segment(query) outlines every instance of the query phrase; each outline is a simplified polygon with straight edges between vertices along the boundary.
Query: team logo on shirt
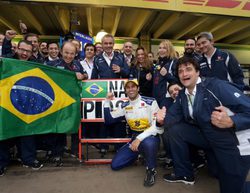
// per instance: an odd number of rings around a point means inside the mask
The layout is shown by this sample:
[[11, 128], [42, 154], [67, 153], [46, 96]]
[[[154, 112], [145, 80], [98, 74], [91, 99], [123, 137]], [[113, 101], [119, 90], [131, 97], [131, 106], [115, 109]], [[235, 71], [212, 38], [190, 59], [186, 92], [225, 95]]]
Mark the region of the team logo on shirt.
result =
[[219, 56], [218, 55], [216, 61], [223, 61], [224, 60], [223, 57]]
[[234, 95], [235, 97], [239, 98], [241, 95], [239, 93], [235, 92]]
[[126, 108], [124, 109], [128, 111], [129, 110], [133, 110], [133, 106], [124, 107]]
[[134, 123], [135, 127], [140, 127], [140, 121], [138, 120], [137, 119]]

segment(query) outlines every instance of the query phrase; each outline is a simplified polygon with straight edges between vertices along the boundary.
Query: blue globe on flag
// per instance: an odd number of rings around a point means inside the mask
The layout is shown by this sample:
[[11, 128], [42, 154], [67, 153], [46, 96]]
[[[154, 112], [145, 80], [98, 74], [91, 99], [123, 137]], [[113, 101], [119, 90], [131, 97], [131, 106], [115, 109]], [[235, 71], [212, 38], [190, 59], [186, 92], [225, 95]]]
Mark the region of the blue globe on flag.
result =
[[44, 112], [50, 108], [52, 106], [55, 99], [55, 95], [53, 90], [49, 83], [43, 79], [38, 77], [33, 76], [29, 76], [21, 79], [16, 82], [13, 86], [11, 90], [10, 95], [11, 101], [14, 107], [20, 112], [24, 114], [31, 115], [39, 114]]

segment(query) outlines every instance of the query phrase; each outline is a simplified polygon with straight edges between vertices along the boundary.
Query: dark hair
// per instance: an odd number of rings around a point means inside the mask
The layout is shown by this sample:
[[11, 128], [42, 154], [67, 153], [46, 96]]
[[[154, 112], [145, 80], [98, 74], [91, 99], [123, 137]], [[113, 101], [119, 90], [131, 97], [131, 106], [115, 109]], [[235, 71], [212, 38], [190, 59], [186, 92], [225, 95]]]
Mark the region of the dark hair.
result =
[[148, 51], [148, 54], [152, 54], [154, 58], [154, 54], [151, 50], [149, 53]]
[[19, 48], [20, 44], [23, 43], [24, 43], [31, 46], [33, 51], [33, 46], [31, 42], [26, 40], [20, 40], [18, 43], [17, 48]]
[[143, 66], [143, 68], [147, 69], [145, 70], [149, 70], [151, 69], [153, 64], [152, 63], [148, 58], [148, 54], [146, 49], [144, 47], [140, 46], [136, 49], [135, 53], [136, 55], [133, 61], [132, 62], [139, 70], [139, 63], [137, 59], [137, 53], [139, 50], [143, 50], [145, 59], [144, 64], [142, 64]]
[[33, 33], [29, 33], [24, 36], [24, 40], [27, 40], [28, 37], [33, 37], [33, 36], [37, 37], [37, 38], [39, 42], [39, 36], [37, 34]]
[[196, 39], [193, 37], [189, 37], [185, 38], [185, 44], [187, 40], [193, 40], [196, 44]]
[[94, 45], [90, 43], [86, 43], [84, 47], [84, 52], [86, 52], [86, 49], [89, 47], [93, 47], [94, 48], [94, 52], [96, 52], [96, 48], [95, 45]]
[[193, 65], [196, 71], [196, 72], [200, 70], [200, 66], [196, 60], [190, 57], [185, 56], [183, 57], [182, 57], [177, 60], [176, 67], [176, 73], [178, 76], [178, 70], [180, 65], [184, 64], [187, 65], [189, 63]]
[[59, 49], [59, 45], [58, 42], [54, 42], [52, 41], [47, 43], [47, 48], [49, 48], [49, 45], [54, 44], [56, 44]]
[[181, 87], [182, 88], [183, 87], [181, 83], [177, 82], [172, 82], [168, 84], [167, 90], [169, 91], [170, 87], [174, 85], [177, 85]]

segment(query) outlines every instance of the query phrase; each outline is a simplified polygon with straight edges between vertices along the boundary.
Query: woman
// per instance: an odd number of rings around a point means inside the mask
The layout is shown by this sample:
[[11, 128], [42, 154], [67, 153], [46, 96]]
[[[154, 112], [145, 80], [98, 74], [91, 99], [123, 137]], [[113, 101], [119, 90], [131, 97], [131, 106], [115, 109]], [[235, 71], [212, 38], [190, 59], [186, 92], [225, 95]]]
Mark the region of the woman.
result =
[[143, 47], [138, 47], [136, 50], [136, 54], [135, 59], [132, 63], [130, 69], [129, 78], [137, 78], [139, 82], [140, 89], [139, 93], [143, 96], [153, 97], [152, 96], [152, 62], [148, 59], [148, 55], [146, 51]]
[[[167, 95], [167, 84], [174, 82], [178, 80], [175, 76], [175, 66], [177, 59], [176, 51], [175, 50], [172, 44], [169, 40], [165, 40], [160, 43], [158, 51], [159, 58], [155, 66], [154, 65], [153, 78], [153, 96], [157, 101], [159, 106], [162, 107], [162, 102], [164, 101], [165, 106], [166, 104], [166, 100], [171, 97]], [[165, 97], [168, 96], [168, 98]]]

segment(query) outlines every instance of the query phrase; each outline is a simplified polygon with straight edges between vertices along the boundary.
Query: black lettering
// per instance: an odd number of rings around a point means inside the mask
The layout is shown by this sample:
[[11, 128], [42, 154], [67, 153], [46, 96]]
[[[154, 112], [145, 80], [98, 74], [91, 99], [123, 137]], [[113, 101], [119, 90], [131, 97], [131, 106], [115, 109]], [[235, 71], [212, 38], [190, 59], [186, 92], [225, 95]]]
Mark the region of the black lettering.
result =
[[88, 112], [92, 112], [94, 110], [94, 106], [95, 106], [93, 101], [84, 101], [84, 106], [83, 110], [84, 110], [83, 114], [83, 118], [86, 119], [87, 119], [87, 114]]
[[95, 113], [95, 118], [102, 118], [102, 113], [103, 109], [102, 102], [100, 101], [98, 102], [96, 102]]
[[126, 95], [124, 87], [125, 81], [122, 81], [120, 85], [120, 89], [118, 90], [120, 90], [119, 94], [119, 98], [123, 98], [127, 96]]
[[117, 97], [118, 97], [117, 94], [118, 96], [117, 89], [118, 86], [116, 85], [118, 84], [117, 81], [110, 81], [110, 85], [109, 83], [110, 87], [109, 88], [109, 92], [113, 92], [114, 96]]

